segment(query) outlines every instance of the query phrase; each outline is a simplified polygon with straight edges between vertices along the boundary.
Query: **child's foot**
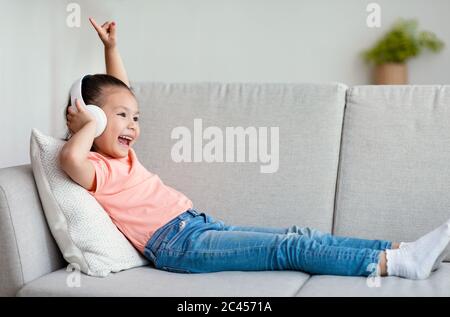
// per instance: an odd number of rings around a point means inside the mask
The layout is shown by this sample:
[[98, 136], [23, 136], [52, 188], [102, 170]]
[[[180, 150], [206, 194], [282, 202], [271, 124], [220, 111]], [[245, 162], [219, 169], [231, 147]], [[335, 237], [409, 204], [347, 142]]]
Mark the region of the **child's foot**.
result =
[[[448, 254], [449, 253], [446, 247], [441, 253], [434, 263], [431, 271], [433, 272], [439, 269], [443, 261]], [[413, 242], [401, 242], [399, 246], [399, 248], [402, 248], [412, 243]]]
[[413, 279], [424, 279], [428, 278], [434, 268], [440, 264], [439, 258], [446, 256], [445, 255], [445, 250], [450, 241], [450, 220], [444, 223], [444, 224], [413, 242], [408, 243], [402, 246], [401, 248], [392, 250], [386, 250], [387, 268], [388, 275], [393, 275]]

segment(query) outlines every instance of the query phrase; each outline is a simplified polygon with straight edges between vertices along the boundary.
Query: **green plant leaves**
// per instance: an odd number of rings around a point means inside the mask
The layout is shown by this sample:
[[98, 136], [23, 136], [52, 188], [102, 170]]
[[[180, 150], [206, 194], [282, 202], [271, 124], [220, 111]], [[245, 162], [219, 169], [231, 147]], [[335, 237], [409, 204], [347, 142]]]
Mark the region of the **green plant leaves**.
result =
[[386, 63], [404, 63], [409, 59], [420, 55], [423, 49], [427, 49], [435, 53], [441, 51], [445, 45], [434, 33], [427, 31], [418, 32], [418, 22], [414, 19], [407, 20], [399, 19], [393, 26], [390, 31], [385, 34], [373, 47], [363, 52], [363, 56], [366, 61], [378, 65]]

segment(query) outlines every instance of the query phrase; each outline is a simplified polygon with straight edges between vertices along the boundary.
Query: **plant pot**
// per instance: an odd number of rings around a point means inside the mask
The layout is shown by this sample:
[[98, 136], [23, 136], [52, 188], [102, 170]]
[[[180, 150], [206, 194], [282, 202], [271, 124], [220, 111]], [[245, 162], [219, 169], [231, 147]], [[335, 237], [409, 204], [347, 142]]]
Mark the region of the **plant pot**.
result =
[[385, 64], [378, 65], [375, 67], [374, 76], [375, 84], [380, 85], [400, 85], [408, 83], [408, 76], [407, 65], [403, 63], [387, 63]]

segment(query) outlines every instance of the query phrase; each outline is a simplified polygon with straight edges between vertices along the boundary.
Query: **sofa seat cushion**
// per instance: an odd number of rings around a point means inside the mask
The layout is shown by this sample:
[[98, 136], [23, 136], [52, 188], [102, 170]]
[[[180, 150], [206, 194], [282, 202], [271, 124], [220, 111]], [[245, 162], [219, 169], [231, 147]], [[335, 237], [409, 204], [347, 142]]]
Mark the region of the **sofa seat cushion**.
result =
[[366, 278], [362, 277], [324, 276], [312, 276], [305, 284], [297, 295], [302, 297], [321, 296], [370, 297], [389, 297], [393, 296], [406, 297], [414, 296], [415, 297], [427, 297], [450, 296], [450, 263], [444, 263], [440, 269], [432, 274], [427, 280], [411, 280], [395, 277], [384, 277], [380, 279], [380, 287], [369, 287]]
[[[172, 273], [155, 269], [149, 265], [111, 274], [103, 278], [92, 277], [82, 273], [77, 276], [78, 272], [67, 272], [63, 269], [54, 272], [44, 276], [26, 285], [18, 292], [17, 296], [145, 296], [174, 297], [195, 296], [234, 297], [239, 296], [254, 297], [294, 296], [310, 276], [304, 273], [293, 271], [263, 271], [251, 272], [229, 271], [213, 273], [192, 274]], [[78, 287], [69, 287], [67, 284]]]

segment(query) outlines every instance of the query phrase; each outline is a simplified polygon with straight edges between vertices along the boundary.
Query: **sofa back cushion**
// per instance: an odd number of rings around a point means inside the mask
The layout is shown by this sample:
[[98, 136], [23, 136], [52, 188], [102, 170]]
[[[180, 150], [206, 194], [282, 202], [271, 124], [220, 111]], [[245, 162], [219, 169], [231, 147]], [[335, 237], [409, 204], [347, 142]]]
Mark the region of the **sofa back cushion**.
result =
[[[340, 139], [346, 86], [341, 84], [201, 83], [162, 83], [154, 82], [133, 84], [140, 106], [141, 138], [134, 145], [138, 158], [150, 171], [158, 174], [166, 184], [184, 193], [193, 201], [194, 207], [232, 224], [247, 225], [286, 226], [295, 224], [316, 227], [324, 231], [331, 231]], [[239, 130], [249, 132], [245, 142], [238, 143], [237, 136], [233, 145], [229, 132]], [[238, 163], [238, 150], [243, 155]], [[189, 151], [187, 144], [191, 145], [191, 154], [186, 156]], [[266, 156], [267, 152], [271, 157], [269, 162]]]
[[450, 217], [450, 86], [356, 86], [348, 90], [344, 122], [336, 202], [336, 210], [334, 230], [335, 234], [387, 239], [398, 241], [405, 241], [415, 239], [435, 227]]

